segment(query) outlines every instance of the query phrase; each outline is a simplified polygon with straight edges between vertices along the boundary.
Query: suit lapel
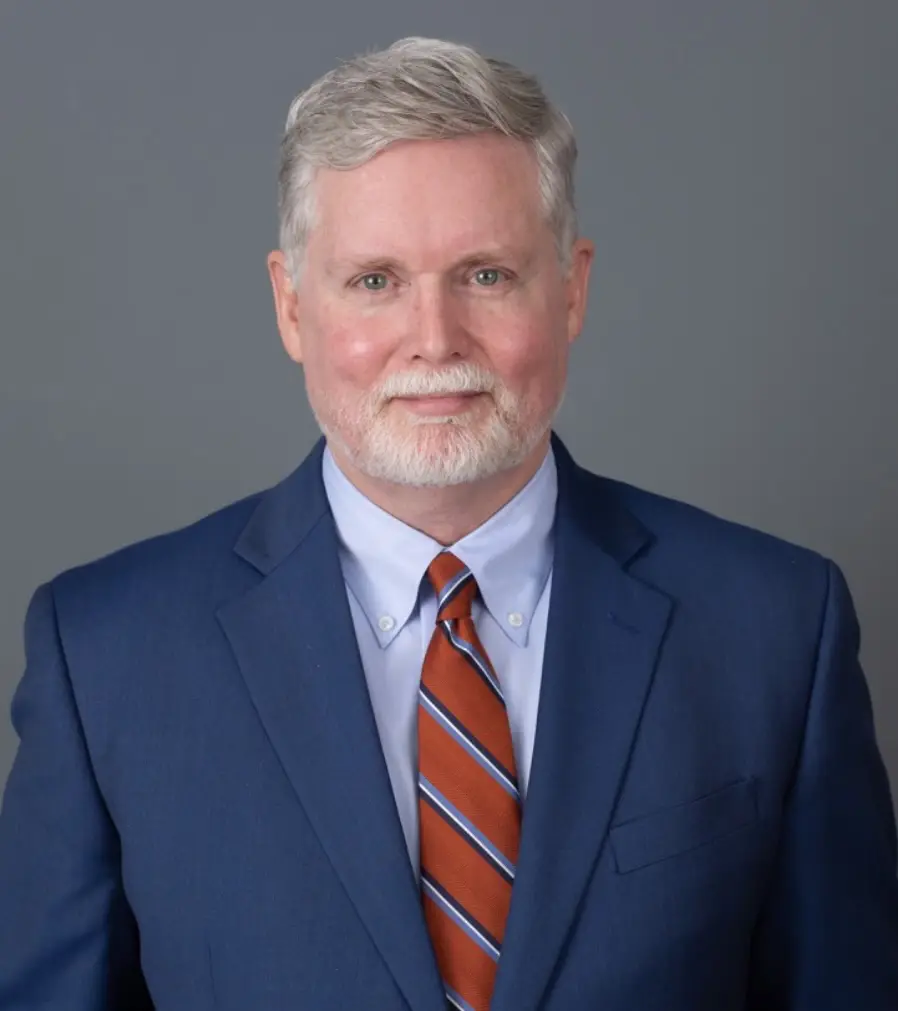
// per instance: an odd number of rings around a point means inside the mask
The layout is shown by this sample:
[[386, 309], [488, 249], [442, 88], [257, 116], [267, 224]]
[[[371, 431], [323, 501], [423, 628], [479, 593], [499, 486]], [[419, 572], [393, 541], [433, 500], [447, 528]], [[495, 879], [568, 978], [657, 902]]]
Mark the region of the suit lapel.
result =
[[264, 497], [235, 549], [265, 577], [242, 597], [223, 606], [217, 615], [229, 640], [262, 723], [310, 821], [357, 910], [412, 1009], [444, 1009], [444, 999], [368, 695], [339, 561], [337, 537], [320, 477], [321, 443], [298, 470]]
[[657, 655], [670, 613], [670, 599], [627, 574], [624, 565], [650, 541], [647, 531], [622, 507], [615, 508], [606, 482], [578, 469], [556, 438], [554, 446], [560, 476], [552, 591], [532, 772], [525, 804], [520, 856], [492, 1007], [501, 1011], [531, 1011], [538, 1006], [573, 920], [606, 834], [653, 675]]
[[[259, 716], [307, 815], [358, 912], [410, 1006], [417, 1011], [443, 1011], [445, 1003], [369, 699], [339, 563], [337, 537], [320, 477], [322, 441], [300, 468], [263, 497], [234, 549], [264, 576], [247, 594], [223, 606], [217, 615], [233, 649]], [[670, 599], [627, 573], [626, 565], [649, 544], [649, 533], [617, 501], [607, 482], [579, 470], [557, 438], [553, 440], [559, 479], [552, 592], [536, 738], [513, 898], [492, 1006], [499, 1011], [533, 1011], [539, 1004], [563, 946], [608, 829], [671, 610]]]

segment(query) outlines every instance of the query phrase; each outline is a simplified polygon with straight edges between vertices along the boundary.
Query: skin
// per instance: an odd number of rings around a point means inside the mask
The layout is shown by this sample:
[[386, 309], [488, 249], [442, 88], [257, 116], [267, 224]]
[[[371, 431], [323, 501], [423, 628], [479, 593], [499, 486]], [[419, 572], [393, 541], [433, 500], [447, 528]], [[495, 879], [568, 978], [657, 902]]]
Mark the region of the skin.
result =
[[[541, 208], [535, 158], [524, 143], [497, 134], [485, 133], [458, 138], [394, 143], [361, 167], [343, 171], [320, 169], [315, 180], [315, 217], [296, 287], [280, 250], [269, 253], [268, 264], [280, 334], [288, 355], [304, 367], [307, 391], [315, 412], [331, 412], [336, 404], [351, 416], [361, 400], [393, 373], [437, 372], [462, 361], [478, 364], [497, 377], [522, 405], [530, 428], [548, 422], [564, 389], [570, 346], [583, 327], [594, 244], [581, 238], [573, 245], [568, 273], [562, 274], [552, 231]], [[381, 508], [447, 546], [485, 522], [527, 483], [544, 459], [549, 439], [548, 430], [521, 463], [470, 483], [437, 487], [414, 486], [370, 477], [331, 439], [335, 461], [351, 482]], [[390, 425], [407, 432], [427, 415], [444, 417], [466, 412], [465, 423], [479, 425], [496, 406], [490, 393], [464, 397], [394, 398], [383, 407]], [[453, 425], [434, 423], [414, 427], [431, 450], [453, 435]]]

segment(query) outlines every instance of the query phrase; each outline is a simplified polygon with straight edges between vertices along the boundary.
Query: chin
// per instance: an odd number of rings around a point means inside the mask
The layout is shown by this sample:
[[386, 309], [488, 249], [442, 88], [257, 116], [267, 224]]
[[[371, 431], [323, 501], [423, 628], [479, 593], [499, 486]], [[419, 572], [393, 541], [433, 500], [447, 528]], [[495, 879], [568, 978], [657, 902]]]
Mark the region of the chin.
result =
[[455, 415], [444, 419], [430, 418], [424, 424], [376, 427], [367, 434], [354, 457], [354, 464], [371, 477], [403, 485], [423, 487], [444, 487], [480, 481], [517, 466], [526, 458], [540, 439], [523, 439], [496, 418], [475, 424], [465, 423]]

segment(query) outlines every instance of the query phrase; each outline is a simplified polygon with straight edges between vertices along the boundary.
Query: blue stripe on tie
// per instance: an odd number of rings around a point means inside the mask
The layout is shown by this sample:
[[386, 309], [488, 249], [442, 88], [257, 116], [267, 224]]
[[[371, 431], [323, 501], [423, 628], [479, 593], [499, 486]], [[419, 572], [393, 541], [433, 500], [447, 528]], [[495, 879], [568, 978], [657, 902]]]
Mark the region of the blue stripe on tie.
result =
[[455, 991], [444, 983], [444, 987], [447, 999], [450, 1005], [455, 1008], [460, 1009], [460, 1011], [474, 1011], [476, 1010]]
[[463, 588], [466, 583], [473, 577], [471, 571], [465, 566], [458, 574], [445, 585], [438, 599], [438, 612], [442, 610]]
[[420, 702], [427, 712], [466, 750], [491, 777], [517, 801], [521, 801], [516, 779], [443, 705], [425, 686], [421, 685], [419, 689]]
[[424, 889], [431, 898], [456, 925], [476, 944], [495, 961], [499, 960], [500, 950], [489, 937], [457, 904], [450, 901], [426, 876], [422, 876], [422, 885]]
[[424, 776], [419, 774], [419, 788], [426, 801], [474, 848], [510, 883], [514, 880], [515, 866], [473, 823], [457, 810]]
[[455, 632], [453, 620], [449, 619], [441, 623], [447, 637], [451, 645], [466, 658], [483, 679], [487, 685], [504, 705], [504, 697], [500, 686], [486, 662], [474, 646]]
[[457, 898], [435, 877], [425, 869], [422, 873], [422, 881], [426, 882], [432, 892], [438, 893], [445, 903], [476, 932], [497, 954], [501, 952], [501, 942], [469, 912]]

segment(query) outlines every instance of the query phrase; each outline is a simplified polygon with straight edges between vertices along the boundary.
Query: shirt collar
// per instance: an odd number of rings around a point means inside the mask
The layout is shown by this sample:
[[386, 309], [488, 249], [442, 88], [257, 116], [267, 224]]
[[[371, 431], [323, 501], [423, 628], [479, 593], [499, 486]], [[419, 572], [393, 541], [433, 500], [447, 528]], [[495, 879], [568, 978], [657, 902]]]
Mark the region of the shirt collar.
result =
[[[324, 449], [321, 474], [340, 540], [341, 565], [347, 585], [359, 603], [379, 644], [385, 649], [411, 617], [418, 601], [420, 586], [428, 565], [444, 546], [380, 508], [355, 487], [338, 467], [328, 447]], [[552, 568], [553, 553], [552, 534], [557, 496], [557, 473], [551, 447], [532, 479], [493, 516], [450, 548], [473, 572], [485, 607], [510, 640], [520, 646], [526, 646], [533, 614]]]

